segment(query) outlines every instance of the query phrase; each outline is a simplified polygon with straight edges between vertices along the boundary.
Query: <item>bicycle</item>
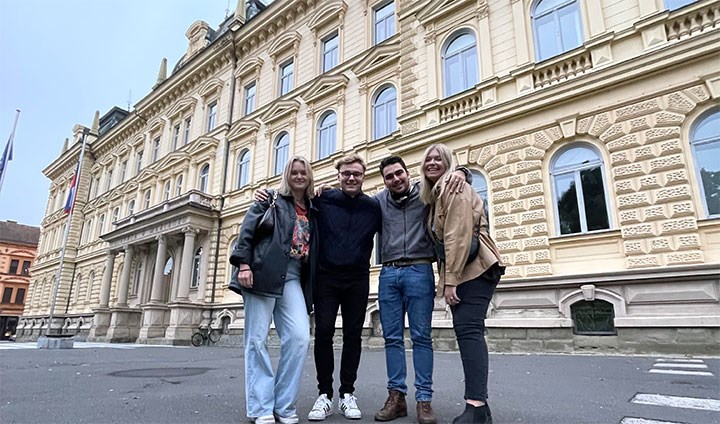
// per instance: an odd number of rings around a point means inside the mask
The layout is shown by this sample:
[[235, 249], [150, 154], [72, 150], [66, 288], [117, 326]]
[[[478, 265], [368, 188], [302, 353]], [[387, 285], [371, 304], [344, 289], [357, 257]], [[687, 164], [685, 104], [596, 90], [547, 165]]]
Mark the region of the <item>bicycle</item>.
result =
[[221, 339], [221, 334], [219, 330], [210, 328], [209, 326], [199, 327], [198, 331], [194, 332], [191, 337], [191, 342], [193, 346], [198, 347], [202, 346], [204, 344], [208, 345], [217, 343]]

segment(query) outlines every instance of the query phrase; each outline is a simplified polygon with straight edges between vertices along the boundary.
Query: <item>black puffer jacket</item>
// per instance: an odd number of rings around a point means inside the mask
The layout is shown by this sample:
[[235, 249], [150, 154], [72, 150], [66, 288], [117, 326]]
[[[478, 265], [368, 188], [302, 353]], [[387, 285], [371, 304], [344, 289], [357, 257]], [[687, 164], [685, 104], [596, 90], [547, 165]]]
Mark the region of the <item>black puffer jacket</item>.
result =
[[[289, 255], [296, 218], [293, 196], [284, 196], [278, 195], [276, 203], [275, 223], [272, 235], [256, 239], [255, 230], [264, 213], [269, 207], [270, 201], [260, 202], [255, 202], [249, 209], [242, 224], [238, 240], [230, 257], [230, 263], [234, 266], [231, 279], [237, 281], [238, 267], [242, 264], [249, 264], [253, 274], [253, 288], [242, 288], [242, 291], [264, 296], [279, 298], [283, 295], [286, 273], [290, 259]], [[311, 201], [307, 199], [308, 211], [308, 217], [311, 233], [309, 255], [309, 261], [302, 263], [301, 283], [308, 313], [312, 312], [312, 289], [316, 272], [319, 249], [319, 240], [316, 222], [316, 211]], [[273, 192], [269, 191], [269, 198], [272, 198]]]

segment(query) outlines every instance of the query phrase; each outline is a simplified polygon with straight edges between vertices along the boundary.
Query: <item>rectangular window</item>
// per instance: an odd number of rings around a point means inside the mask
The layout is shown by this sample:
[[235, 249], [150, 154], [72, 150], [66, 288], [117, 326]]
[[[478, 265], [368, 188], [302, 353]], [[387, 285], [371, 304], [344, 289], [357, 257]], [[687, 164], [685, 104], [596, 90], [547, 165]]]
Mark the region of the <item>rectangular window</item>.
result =
[[6, 287], [3, 292], [2, 303], [7, 304], [5, 303], [10, 303], [12, 295], [13, 289], [12, 287]]
[[25, 289], [23, 288], [18, 288], [18, 289], [16, 293], [14, 304], [23, 304], [25, 295]]
[[256, 85], [254, 82], [245, 87], [244, 113], [245, 116], [253, 112], [255, 108]]
[[154, 139], [153, 144], [153, 151], [152, 162], [158, 161], [157, 160], [159, 156], [160, 144], [160, 138], [159, 136]]
[[293, 61], [292, 59], [280, 66], [280, 88], [279, 95], [281, 96], [291, 91], [293, 87]]
[[180, 124], [176, 124], [173, 130], [173, 150], [177, 150], [179, 141], [180, 134], [181, 128]]
[[18, 270], [19, 262], [19, 260], [14, 259], [12, 260], [11, 261], [9, 270], [9, 274], [16, 275]]
[[189, 117], [185, 119], [184, 124], [183, 145], [184, 145], [188, 144], [190, 137], [190, 128], [192, 120], [192, 119], [193, 118]]
[[141, 171], [142, 169], [143, 153], [142, 151], [138, 151], [136, 155], [136, 170], [135, 175], [138, 175]]
[[31, 262], [29, 261], [23, 261], [22, 270], [22, 275], [25, 276], [29, 276], [29, 269], [31, 265]]
[[395, 31], [394, 3], [392, 1], [380, 7], [379, 7], [374, 10], [374, 44], [378, 44], [394, 35]]
[[336, 32], [328, 37], [323, 41], [322, 56], [322, 73], [326, 72], [337, 66], [338, 62], [339, 52], [339, 38]]
[[208, 132], [213, 130], [215, 128], [216, 124], [217, 102], [217, 101], [211, 103], [208, 107], [207, 130]]
[[127, 160], [126, 160], [121, 163], [120, 181], [121, 183], [125, 181], [126, 174], [127, 168]]
[[106, 190], [104, 191], [109, 191], [112, 186], [113, 172], [112, 170], [109, 170], [106, 175]]

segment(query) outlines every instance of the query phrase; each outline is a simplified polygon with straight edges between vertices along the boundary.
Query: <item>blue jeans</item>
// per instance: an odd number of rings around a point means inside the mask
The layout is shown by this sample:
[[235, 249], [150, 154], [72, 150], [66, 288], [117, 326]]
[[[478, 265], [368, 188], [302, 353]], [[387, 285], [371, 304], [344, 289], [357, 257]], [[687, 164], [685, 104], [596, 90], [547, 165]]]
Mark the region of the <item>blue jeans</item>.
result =
[[413, 349], [413, 362], [415, 373], [416, 401], [431, 401], [432, 395], [433, 352], [431, 333], [431, 324], [435, 293], [434, 275], [431, 264], [417, 264], [403, 267], [383, 266], [379, 277], [379, 296], [380, 316], [385, 342], [385, 351], [389, 390], [394, 390], [407, 394], [406, 376], [407, 372], [405, 356], [404, 333], [405, 314], [407, 313]]
[[[309, 342], [309, 321], [302, 290], [299, 279], [285, 282], [282, 298], [276, 298], [261, 296], [250, 293], [244, 293], [245, 323], [244, 337], [245, 353], [245, 370], [246, 412], [248, 417], [255, 418], [275, 413], [286, 418], [296, 413], [296, 403], [304, 364], [307, 354]], [[274, 374], [266, 342], [273, 319], [281, 344], [280, 357], [276, 374]]]

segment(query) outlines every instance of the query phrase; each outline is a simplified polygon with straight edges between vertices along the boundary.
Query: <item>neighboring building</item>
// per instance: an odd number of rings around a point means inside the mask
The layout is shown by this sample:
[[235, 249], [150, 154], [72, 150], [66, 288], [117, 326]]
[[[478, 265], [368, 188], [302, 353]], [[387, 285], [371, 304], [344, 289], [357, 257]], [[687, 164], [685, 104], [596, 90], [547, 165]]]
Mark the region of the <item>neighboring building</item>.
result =
[[[487, 314], [491, 349], [509, 351], [575, 351], [596, 348], [629, 352], [715, 352], [720, 340], [720, 3], [716, 0], [433, 0], [429, 1], [345, 0], [277, 0], [255, 19], [246, 19], [244, 2], [216, 31], [198, 21], [187, 30], [188, 50], [168, 78], [163, 66], [155, 88], [109, 130], [89, 138], [89, 152], [83, 165], [53, 325], [94, 340], [187, 343], [194, 328], [209, 322], [235, 336], [243, 330], [242, 298], [226, 290], [229, 274], [228, 255], [256, 188], [277, 187], [284, 162], [295, 153], [311, 158], [319, 184], [335, 182], [334, 160], [355, 151], [368, 161], [366, 192], [384, 187], [376, 167], [389, 154], [402, 154], [417, 177], [422, 150], [431, 143], [444, 142], [455, 152], [455, 159], [475, 172], [474, 188], [487, 200], [492, 233], [508, 267]], [[66, 216], [62, 208], [70, 178], [77, 164], [83, 127], [76, 126], [73, 142], [43, 171], [51, 181], [38, 258], [21, 327], [24, 338], [34, 338], [47, 323], [50, 288], [57, 270]], [[454, 347], [449, 312], [439, 299], [434, 323], [439, 348]], [[375, 335], [378, 266], [374, 267], [367, 319], [368, 334]]]
[[14, 334], [19, 318], [23, 313], [27, 293], [31, 277], [31, 268], [35, 259], [40, 233], [40, 228], [21, 224], [9, 220], [0, 222], [0, 293], [2, 297], [0, 301], [0, 339], [6, 338], [6, 334]]

